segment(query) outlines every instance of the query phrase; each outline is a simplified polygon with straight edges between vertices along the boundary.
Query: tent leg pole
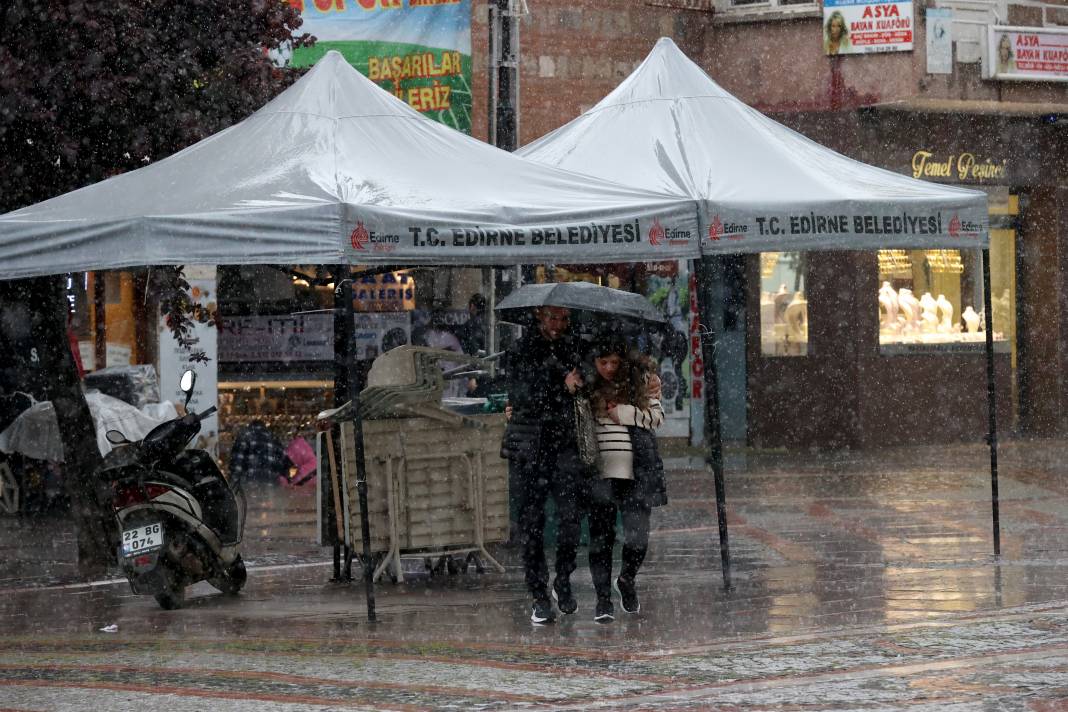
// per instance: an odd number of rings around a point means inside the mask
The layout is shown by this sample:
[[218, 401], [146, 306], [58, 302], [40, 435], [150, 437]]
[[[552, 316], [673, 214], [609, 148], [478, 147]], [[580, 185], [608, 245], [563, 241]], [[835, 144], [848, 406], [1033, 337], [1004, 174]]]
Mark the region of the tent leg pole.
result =
[[360, 403], [361, 379], [356, 366], [354, 333], [355, 327], [352, 281], [349, 268], [345, 266], [337, 269], [335, 277], [335, 295], [340, 296], [343, 317], [342, 332], [343, 343], [342, 352], [348, 375], [347, 382], [353, 428], [357, 487], [363, 542], [363, 570], [365, 582], [368, 621], [376, 621], [374, 585], [369, 526], [365, 453]]
[[697, 301], [700, 313], [702, 358], [704, 367], [705, 422], [704, 435], [708, 450], [706, 460], [713, 472], [723, 581], [725, 590], [730, 590], [732, 586], [723, 461], [717, 370], [715, 348], [714, 310], [711, 296], [712, 274], [709, 258], [703, 257], [694, 261], [696, 268]]
[[991, 491], [992, 511], [993, 545], [995, 558], [1000, 558], [1001, 550], [998, 481], [998, 455], [995, 373], [993, 342], [993, 316], [990, 271], [990, 252], [988, 248], [982, 250], [983, 294], [985, 315], [986, 315], [985, 343], [987, 374], [988, 426], [987, 440], [990, 450]]

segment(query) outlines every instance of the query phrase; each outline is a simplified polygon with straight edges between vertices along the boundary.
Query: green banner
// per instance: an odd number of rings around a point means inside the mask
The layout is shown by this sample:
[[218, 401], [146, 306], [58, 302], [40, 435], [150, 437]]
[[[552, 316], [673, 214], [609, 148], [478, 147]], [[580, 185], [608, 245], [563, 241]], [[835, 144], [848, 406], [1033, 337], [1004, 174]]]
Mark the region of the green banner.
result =
[[311, 66], [332, 49], [340, 52], [351, 65], [380, 86], [429, 117], [465, 133], [471, 131], [471, 45], [470, 38], [471, 0], [287, 0], [301, 11], [304, 23], [301, 28], [318, 38], [314, 47], [295, 49], [290, 60], [291, 67]]

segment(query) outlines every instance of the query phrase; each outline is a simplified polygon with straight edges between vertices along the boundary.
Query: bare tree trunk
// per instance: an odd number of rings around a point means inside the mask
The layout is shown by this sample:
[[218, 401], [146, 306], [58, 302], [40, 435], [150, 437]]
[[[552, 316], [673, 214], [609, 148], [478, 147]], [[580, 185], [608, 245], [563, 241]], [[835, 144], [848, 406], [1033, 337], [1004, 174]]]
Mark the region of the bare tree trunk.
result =
[[72, 355], [67, 330], [68, 305], [61, 277], [44, 277], [24, 280], [0, 281], [0, 341], [4, 346], [4, 381], [9, 389], [27, 392], [39, 400], [50, 400], [54, 404], [64, 451], [63, 483], [71, 504], [71, 512], [78, 531], [79, 571], [83, 577], [94, 577], [103, 574], [110, 559], [108, 532], [111, 526], [107, 505], [107, 491], [93, 475], [101, 460], [96, 439], [95, 428]]

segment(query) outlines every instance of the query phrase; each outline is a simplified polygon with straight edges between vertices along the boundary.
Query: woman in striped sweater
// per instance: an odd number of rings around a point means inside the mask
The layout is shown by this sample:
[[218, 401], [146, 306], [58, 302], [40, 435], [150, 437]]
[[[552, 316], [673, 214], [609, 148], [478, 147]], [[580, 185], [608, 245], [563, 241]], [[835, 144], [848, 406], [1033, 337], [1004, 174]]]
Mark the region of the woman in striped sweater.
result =
[[[622, 513], [624, 536], [620, 576], [614, 581], [623, 610], [629, 613], [638, 613], [640, 608], [634, 580], [645, 557], [648, 546], [651, 501], [647, 494], [649, 489], [643, 479], [648, 473], [636, 470], [634, 427], [653, 431], [663, 422], [664, 412], [659, 399], [658, 380], [650, 376], [653, 371], [649, 360], [629, 350], [625, 342], [617, 337], [606, 337], [595, 342], [592, 354], [596, 371], [591, 387], [591, 402], [596, 420], [600, 455], [598, 476], [593, 484], [589, 506], [590, 549], [589, 560], [597, 601], [594, 620], [607, 623], [615, 618], [612, 600], [612, 561], [617, 513]], [[655, 447], [655, 438], [640, 438], [645, 447]]]

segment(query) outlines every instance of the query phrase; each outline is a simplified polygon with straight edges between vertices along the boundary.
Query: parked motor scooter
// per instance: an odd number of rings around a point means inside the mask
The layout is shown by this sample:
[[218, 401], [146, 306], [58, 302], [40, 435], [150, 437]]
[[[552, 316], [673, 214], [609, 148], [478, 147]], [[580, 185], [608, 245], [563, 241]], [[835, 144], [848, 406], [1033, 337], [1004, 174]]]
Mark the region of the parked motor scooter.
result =
[[[113, 486], [112, 506], [120, 539], [117, 549], [118, 562], [136, 594], [153, 595], [163, 609], [177, 609], [184, 604], [185, 587], [203, 579], [224, 593], [237, 594], [246, 582], [246, 570], [239, 551], [245, 516], [245, 499], [239, 483], [227, 481], [208, 452], [186, 448], [200, 430], [201, 422], [217, 410], [214, 406], [200, 413], [190, 413], [159, 425], [139, 442], [129, 442], [119, 431], [108, 431], [107, 438], [116, 447], [105, 457], [98, 474]], [[181, 386], [187, 407], [195, 385], [195, 372], [188, 370], [182, 375]]]

